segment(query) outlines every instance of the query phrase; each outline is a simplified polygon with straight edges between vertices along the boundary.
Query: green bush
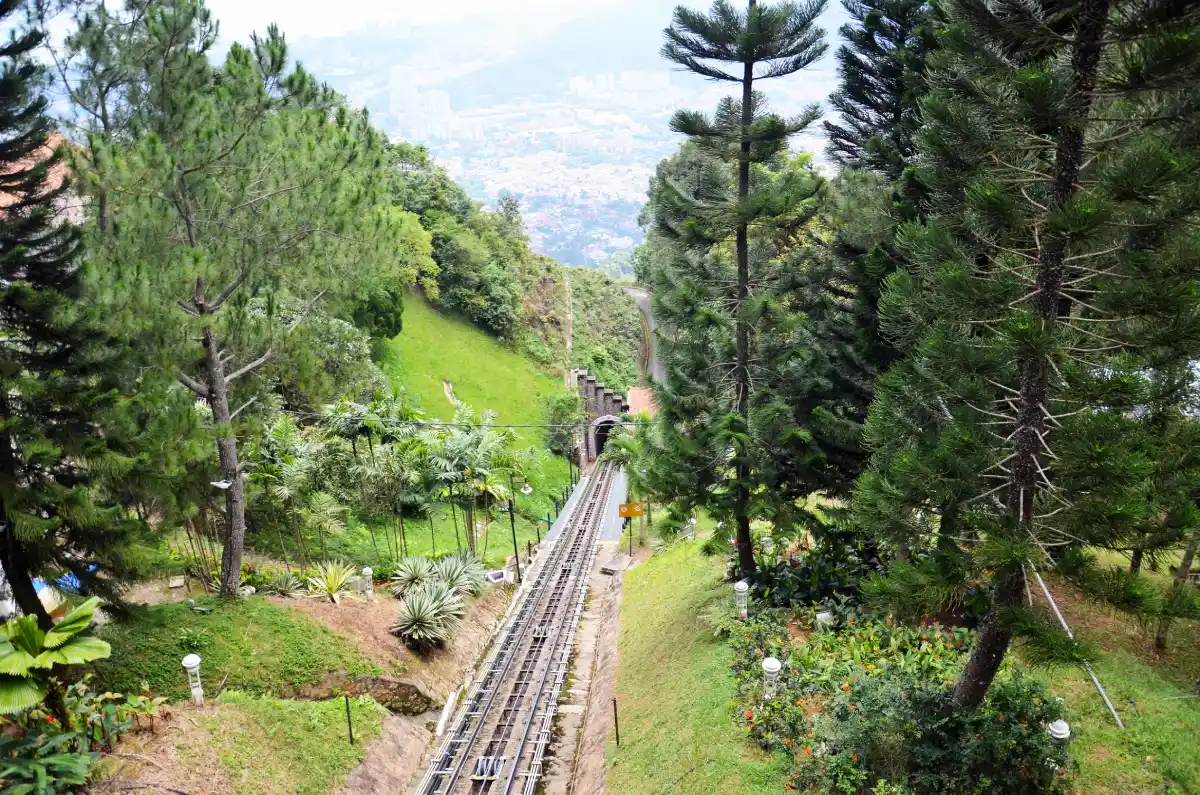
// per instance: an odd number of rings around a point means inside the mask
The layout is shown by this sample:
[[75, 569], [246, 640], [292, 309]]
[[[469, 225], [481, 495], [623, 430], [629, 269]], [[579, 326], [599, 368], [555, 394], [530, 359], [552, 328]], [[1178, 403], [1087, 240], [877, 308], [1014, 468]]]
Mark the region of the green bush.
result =
[[[962, 667], [973, 636], [970, 630], [944, 628], [934, 624], [911, 627], [865, 618], [849, 617], [845, 631], [815, 630], [804, 644], [792, 645], [790, 631], [777, 611], [765, 611], [742, 623], [730, 638], [734, 656], [730, 664], [737, 688], [739, 707], [749, 736], [765, 748], [783, 750], [802, 744], [807, 735], [803, 713], [810, 713], [835, 695], [845, 692], [862, 679], [903, 680], [912, 676], [946, 685], [951, 684]], [[778, 697], [765, 703], [761, 697], [762, 679], [761, 659], [772, 655], [783, 662], [778, 685]], [[1004, 670], [1006, 676], [1012, 673], [1011, 665]]]
[[1050, 698], [1038, 683], [1020, 676], [997, 680], [979, 709], [965, 711], [952, 708], [952, 690], [917, 675], [900, 679], [865, 678], [837, 696], [814, 721], [814, 734], [822, 743], [802, 748], [792, 785], [799, 789], [851, 793], [868, 792], [880, 785], [919, 795], [1027, 795], [1064, 791], [1061, 771], [1069, 765], [1066, 748], [1052, 743], [1045, 725], [1064, 716], [1061, 700]]
[[299, 576], [292, 572], [278, 569], [272, 569], [268, 573], [262, 586], [257, 588], [260, 593], [288, 598], [298, 598], [304, 595], [305, 587]]
[[356, 571], [354, 567], [342, 561], [327, 561], [317, 565], [314, 573], [307, 577], [308, 586], [311, 592], [327, 596], [335, 604], [339, 603], [341, 593], [345, 592], [349, 587], [350, 581], [355, 575]]
[[430, 560], [423, 556], [410, 556], [400, 559], [395, 565], [394, 572], [390, 579], [394, 594], [398, 597], [402, 597], [410, 591], [434, 579], [434, 567]]
[[96, 755], [72, 750], [78, 737], [73, 733], [68, 732], [54, 735], [43, 734], [14, 738], [0, 737], [0, 779], [5, 795], [41, 795], [50, 793], [73, 792], [86, 782]]
[[483, 590], [486, 571], [478, 558], [466, 552], [460, 552], [441, 558], [432, 565], [436, 579], [447, 584], [451, 588], [463, 596], [480, 594]]
[[839, 596], [858, 599], [863, 581], [872, 574], [882, 572], [884, 568], [877, 551], [863, 544], [839, 535], [832, 535], [802, 556], [793, 560], [761, 561], [755, 573], [748, 578], [752, 597], [766, 605], [774, 607], [787, 607], [816, 604], [824, 600]]
[[452, 636], [465, 610], [465, 605], [460, 594], [446, 583], [434, 580], [412, 589], [406, 594], [396, 623], [392, 629], [411, 649], [422, 651], [445, 644]]

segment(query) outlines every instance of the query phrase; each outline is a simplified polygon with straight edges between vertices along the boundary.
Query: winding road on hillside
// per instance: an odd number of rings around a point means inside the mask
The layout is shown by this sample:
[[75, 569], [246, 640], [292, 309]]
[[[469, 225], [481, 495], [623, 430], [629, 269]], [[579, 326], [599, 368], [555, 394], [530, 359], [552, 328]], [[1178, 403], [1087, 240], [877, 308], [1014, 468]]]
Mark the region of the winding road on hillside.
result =
[[652, 311], [652, 296], [642, 287], [629, 286], [625, 288], [625, 292], [633, 297], [643, 317], [643, 324], [645, 343], [648, 353], [648, 367], [651, 378], [660, 383], [665, 381], [666, 377], [665, 369], [657, 356], [655, 342], [655, 335], [656, 325]]

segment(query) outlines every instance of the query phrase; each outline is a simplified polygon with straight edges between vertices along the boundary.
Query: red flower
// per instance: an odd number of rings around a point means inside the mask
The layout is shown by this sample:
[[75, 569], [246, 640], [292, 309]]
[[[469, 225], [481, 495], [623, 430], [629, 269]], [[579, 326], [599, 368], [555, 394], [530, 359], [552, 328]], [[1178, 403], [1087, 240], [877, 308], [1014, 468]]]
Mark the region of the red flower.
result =
[[47, 715], [45, 719], [47, 723], [51, 723], [52, 724], [56, 722], [55, 718], [52, 716]]
[[745, 714], [745, 719], [750, 720], [754, 717], [752, 711], [747, 711]]

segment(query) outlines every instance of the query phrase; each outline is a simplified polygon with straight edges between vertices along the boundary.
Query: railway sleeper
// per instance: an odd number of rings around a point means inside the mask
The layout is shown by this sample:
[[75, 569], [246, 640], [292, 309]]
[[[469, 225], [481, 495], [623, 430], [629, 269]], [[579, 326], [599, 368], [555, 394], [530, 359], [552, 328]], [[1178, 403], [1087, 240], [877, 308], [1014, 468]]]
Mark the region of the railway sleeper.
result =
[[494, 781], [501, 775], [506, 761], [506, 757], [486, 756], [477, 758], [475, 772], [470, 779], [474, 781]]

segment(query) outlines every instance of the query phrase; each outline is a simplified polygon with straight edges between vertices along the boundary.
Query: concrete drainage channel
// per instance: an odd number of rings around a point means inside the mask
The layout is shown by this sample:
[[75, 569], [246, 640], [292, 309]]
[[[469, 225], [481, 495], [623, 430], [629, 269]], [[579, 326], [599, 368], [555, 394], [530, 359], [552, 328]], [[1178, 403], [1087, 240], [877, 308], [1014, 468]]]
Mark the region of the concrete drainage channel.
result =
[[561, 531], [557, 533], [519, 590], [497, 635], [495, 645], [451, 721], [448, 708], [442, 719], [448, 729], [415, 791], [416, 795], [434, 795], [498, 793], [532, 795], [537, 790], [553, 728], [596, 553], [596, 546], [614, 470], [606, 464], [578, 487], [582, 491]]

